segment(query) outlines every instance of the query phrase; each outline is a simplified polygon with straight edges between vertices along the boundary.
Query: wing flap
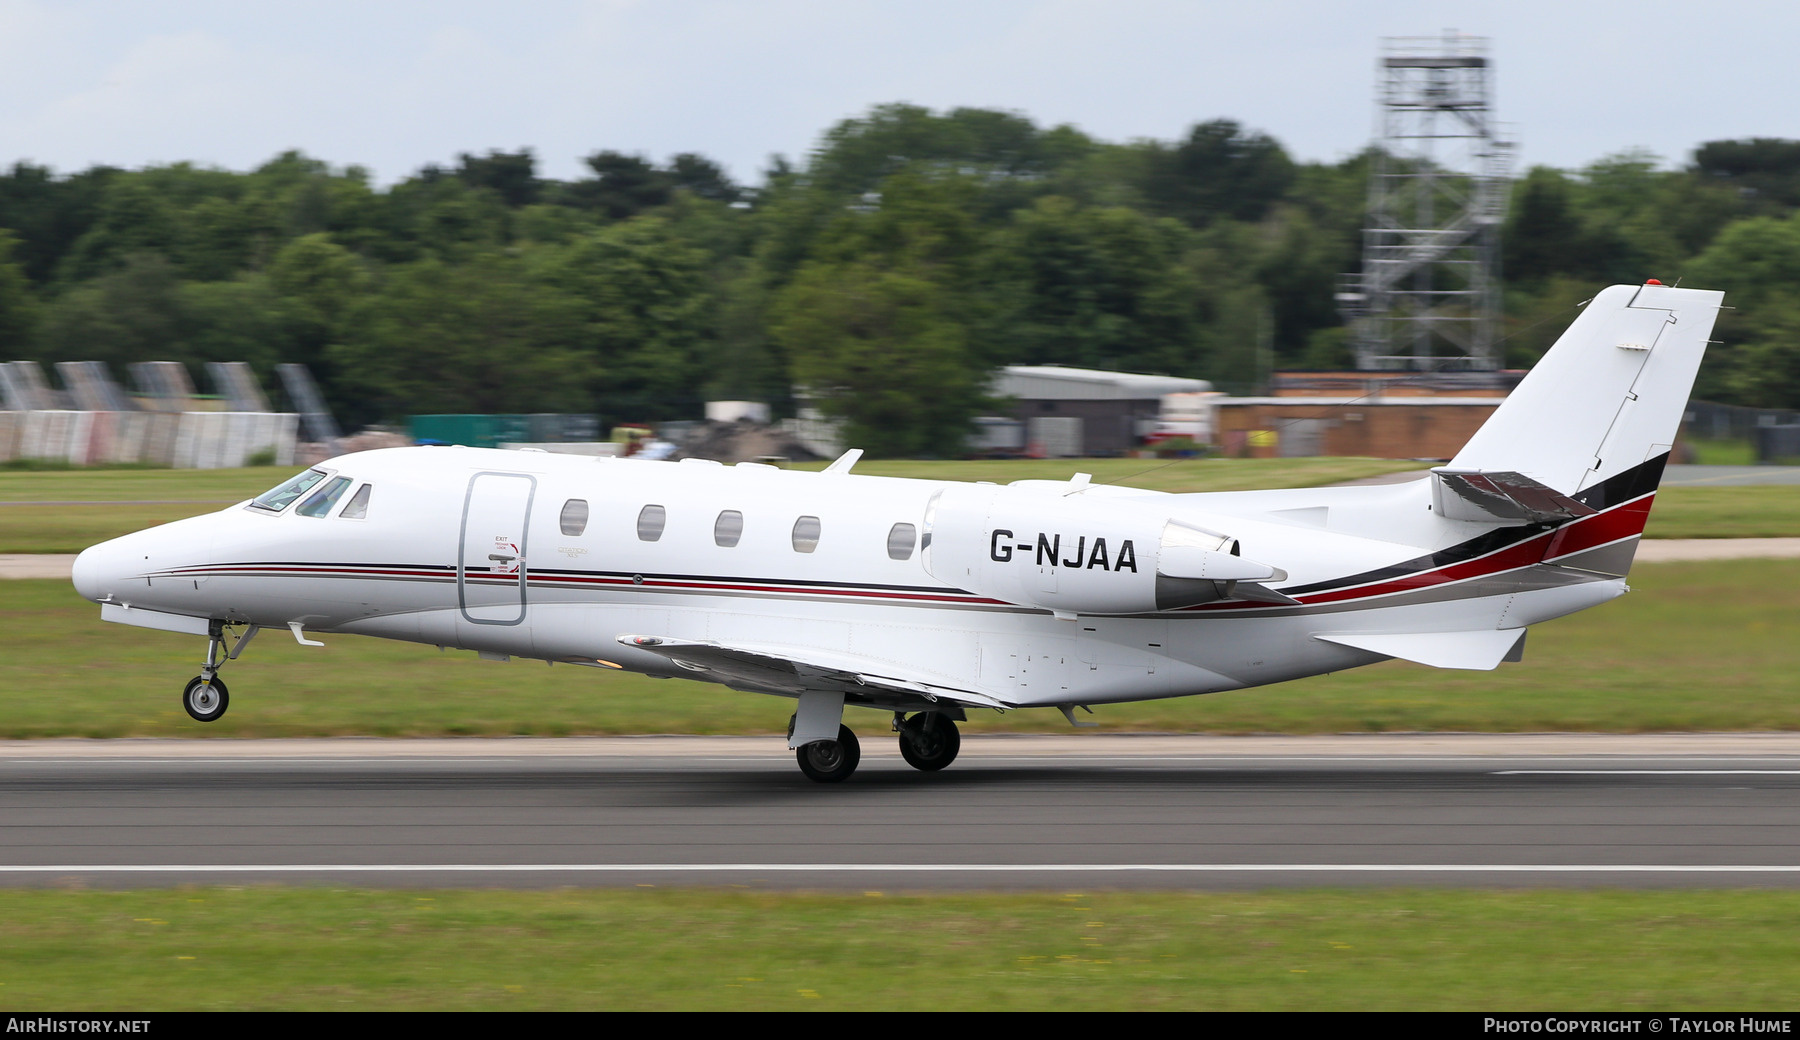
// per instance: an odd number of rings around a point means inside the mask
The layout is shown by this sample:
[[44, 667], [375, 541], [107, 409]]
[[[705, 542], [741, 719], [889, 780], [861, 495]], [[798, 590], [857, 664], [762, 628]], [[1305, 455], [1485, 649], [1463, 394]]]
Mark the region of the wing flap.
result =
[[685, 670], [708, 673], [711, 678], [787, 693], [798, 693], [810, 690], [842, 690], [851, 692], [868, 687], [920, 697], [927, 700], [947, 700], [970, 706], [1006, 709], [1015, 706], [985, 694], [898, 674], [891, 663], [807, 648], [754, 645], [735, 645], [643, 635], [622, 635], [616, 640], [623, 645], [661, 655]]
[[1476, 670], [1493, 670], [1503, 661], [1513, 658], [1514, 649], [1524, 639], [1525, 629], [1507, 629], [1449, 632], [1413, 633], [1315, 633], [1315, 639], [1440, 668]]

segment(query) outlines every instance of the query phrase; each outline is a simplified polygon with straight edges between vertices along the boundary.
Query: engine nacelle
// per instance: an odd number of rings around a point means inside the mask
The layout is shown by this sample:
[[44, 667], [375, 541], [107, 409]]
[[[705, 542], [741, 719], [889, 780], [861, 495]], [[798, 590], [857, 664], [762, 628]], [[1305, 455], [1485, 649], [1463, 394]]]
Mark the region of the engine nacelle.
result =
[[1281, 570], [1239, 556], [1236, 539], [1172, 519], [1167, 508], [1153, 498], [1102, 496], [1067, 483], [1032, 482], [1005, 486], [959, 484], [936, 494], [925, 518], [923, 565], [936, 579], [992, 599], [1069, 614], [1123, 615], [1154, 612], [1230, 598], [1238, 583], [1285, 579]]

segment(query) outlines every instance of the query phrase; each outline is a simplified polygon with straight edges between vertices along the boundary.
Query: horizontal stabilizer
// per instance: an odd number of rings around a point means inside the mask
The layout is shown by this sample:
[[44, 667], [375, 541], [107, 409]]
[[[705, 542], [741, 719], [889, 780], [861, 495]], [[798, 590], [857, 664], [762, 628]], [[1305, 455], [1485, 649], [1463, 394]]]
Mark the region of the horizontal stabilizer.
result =
[[1516, 471], [1463, 471], [1440, 468], [1434, 470], [1434, 506], [1439, 515], [1455, 520], [1514, 523], [1552, 523], [1594, 514], [1596, 510]]
[[1316, 639], [1439, 668], [1493, 670], [1504, 660], [1512, 659], [1514, 648], [1524, 639], [1525, 629], [1508, 629], [1453, 632], [1413, 633], [1320, 633], [1313, 635]]
[[704, 673], [719, 681], [780, 693], [798, 693], [811, 690], [829, 690], [866, 693], [871, 688], [916, 697], [929, 701], [945, 700], [969, 706], [1005, 709], [1013, 705], [974, 691], [943, 686], [898, 674], [893, 663], [804, 648], [732, 645], [643, 635], [620, 635], [616, 641], [626, 646], [664, 656], [685, 670]]

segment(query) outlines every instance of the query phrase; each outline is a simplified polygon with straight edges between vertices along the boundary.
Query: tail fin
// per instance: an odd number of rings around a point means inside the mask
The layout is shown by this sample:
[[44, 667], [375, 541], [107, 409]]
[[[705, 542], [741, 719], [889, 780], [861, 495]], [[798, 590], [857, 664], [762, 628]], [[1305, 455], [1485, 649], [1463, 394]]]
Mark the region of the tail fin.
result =
[[1675, 437], [1724, 293], [1717, 291], [1673, 288], [1652, 283], [1640, 286], [1618, 285], [1601, 292], [1449, 464], [1450, 471], [1517, 472], [1557, 493], [1599, 510], [1654, 490]]

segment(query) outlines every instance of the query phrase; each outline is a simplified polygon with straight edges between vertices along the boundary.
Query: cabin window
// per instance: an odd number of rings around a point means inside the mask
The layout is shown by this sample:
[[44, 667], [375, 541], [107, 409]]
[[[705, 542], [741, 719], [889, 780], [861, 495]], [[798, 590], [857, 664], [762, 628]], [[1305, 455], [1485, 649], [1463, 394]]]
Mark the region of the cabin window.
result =
[[320, 482], [326, 478], [327, 474], [324, 470], [310, 469], [254, 499], [251, 506], [273, 512], [281, 512]]
[[339, 476], [331, 479], [328, 483], [305, 500], [296, 510], [297, 515], [315, 518], [326, 516], [351, 483], [351, 478]]
[[821, 523], [817, 516], [802, 516], [797, 519], [792, 530], [792, 544], [795, 551], [802, 553], [812, 553], [817, 547], [821, 532]]
[[559, 519], [560, 532], [565, 536], [577, 537], [583, 534], [589, 518], [589, 508], [586, 500], [578, 499], [571, 499], [566, 501], [561, 511]]
[[715, 521], [714, 539], [719, 547], [734, 547], [739, 543], [743, 530], [743, 513], [735, 510], [722, 510]]
[[914, 525], [907, 523], [895, 523], [890, 530], [887, 539], [887, 552], [890, 558], [896, 560], [908, 560], [914, 551], [916, 532]]
[[640, 540], [654, 542], [660, 540], [666, 525], [666, 510], [664, 506], [653, 504], [642, 507], [637, 520], [637, 534]]
[[340, 518], [354, 519], [366, 519], [372, 485], [365, 483], [360, 487], [341, 513], [339, 514]]

